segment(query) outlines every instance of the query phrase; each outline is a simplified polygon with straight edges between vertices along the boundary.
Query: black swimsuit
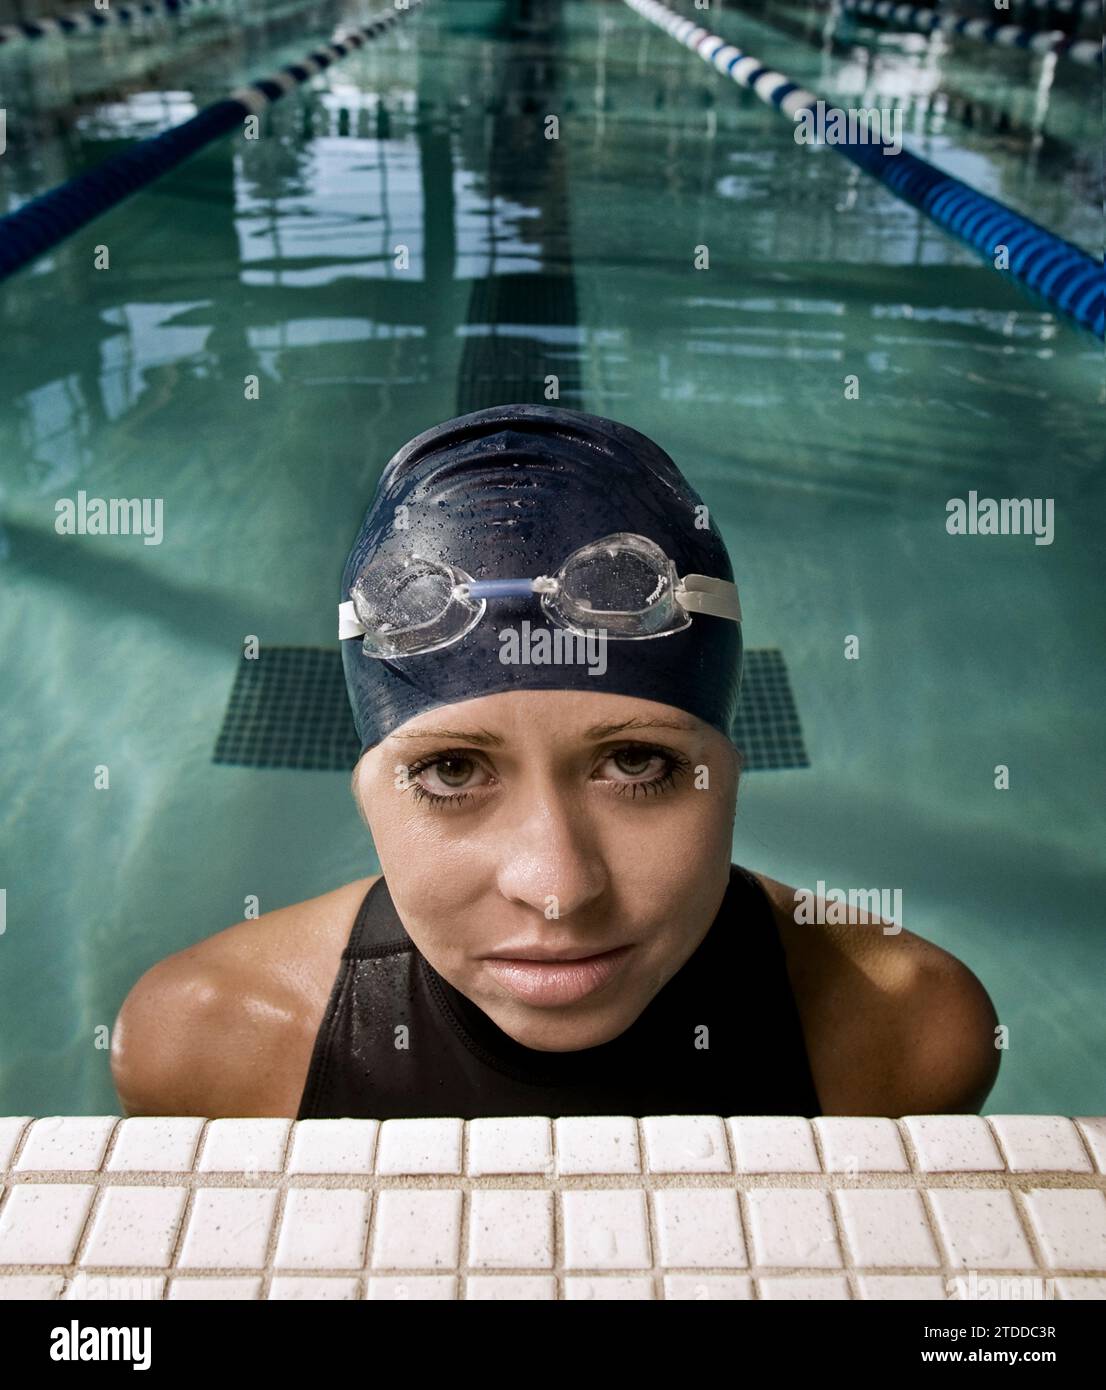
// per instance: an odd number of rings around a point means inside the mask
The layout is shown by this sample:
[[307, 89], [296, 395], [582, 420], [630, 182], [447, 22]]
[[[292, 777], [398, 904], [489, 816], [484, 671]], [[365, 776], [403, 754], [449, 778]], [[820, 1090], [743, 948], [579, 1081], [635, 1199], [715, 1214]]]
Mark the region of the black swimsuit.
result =
[[815, 1116], [821, 1113], [773, 910], [759, 882], [743, 868], [731, 864], [729, 885], [719, 913], [698, 949], [621, 1035], [599, 1046], [568, 1052], [539, 1051], [521, 1046], [435, 971], [404, 930], [383, 877], [371, 885], [358, 911], [315, 1043], [297, 1118], [359, 1118], [603, 1115], [637, 1116], [682, 1114]]

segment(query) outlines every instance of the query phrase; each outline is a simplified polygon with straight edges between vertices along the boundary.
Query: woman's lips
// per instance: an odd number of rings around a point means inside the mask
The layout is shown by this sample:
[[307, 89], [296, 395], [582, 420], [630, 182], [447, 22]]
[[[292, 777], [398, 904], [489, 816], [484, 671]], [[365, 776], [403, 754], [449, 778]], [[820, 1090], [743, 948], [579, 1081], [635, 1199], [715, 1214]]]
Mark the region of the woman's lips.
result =
[[500, 984], [514, 996], [531, 1005], [548, 1007], [574, 1003], [601, 989], [618, 973], [633, 947], [629, 945], [607, 952], [573, 961], [541, 962], [500, 958], [487, 958], [485, 964]]

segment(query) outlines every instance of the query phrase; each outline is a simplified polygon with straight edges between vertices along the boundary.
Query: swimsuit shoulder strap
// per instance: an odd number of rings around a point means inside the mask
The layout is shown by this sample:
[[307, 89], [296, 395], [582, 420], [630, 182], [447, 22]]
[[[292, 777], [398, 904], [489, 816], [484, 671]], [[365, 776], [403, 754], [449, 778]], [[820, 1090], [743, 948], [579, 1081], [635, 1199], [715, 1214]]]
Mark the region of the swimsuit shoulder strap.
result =
[[358, 975], [375, 967], [360, 962], [377, 962], [389, 981], [387, 985], [382, 975], [374, 984], [404, 993], [413, 945], [396, 913], [384, 879], [381, 875], [369, 886], [358, 909], [316, 1037], [296, 1119], [330, 1116], [335, 1095], [347, 1090], [347, 1073], [353, 1065], [358, 1042], [362, 1041], [356, 1011], [359, 988]]
[[413, 949], [413, 943], [404, 928], [396, 910], [384, 877], [380, 875], [368, 888], [357, 913], [342, 960], [363, 960]]

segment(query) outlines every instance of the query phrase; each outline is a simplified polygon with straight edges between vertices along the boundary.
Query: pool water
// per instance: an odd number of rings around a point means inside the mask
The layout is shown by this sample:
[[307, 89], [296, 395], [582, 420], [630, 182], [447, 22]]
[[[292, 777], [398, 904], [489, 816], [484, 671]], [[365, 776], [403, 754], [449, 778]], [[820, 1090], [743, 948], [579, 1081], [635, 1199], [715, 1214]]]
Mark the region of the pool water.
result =
[[[251, 894], [266, 912], [378, 869], [341, 774], [212, 762], [244, 641], [332, 649], [340, 567], [383, 462], [411, 435], [458, 412], [506, 400], [542, 401], [546, 374], [558, 376], [561, 404], [620, 418], [663, 444], [710, 506], [731, 548], [750, 647], [779, 649], [787, 665], [810, 767], [750, 772], [742, 783], [733, 858], [793, 885], [900, 888], [904, 924], [965, 960], [987, 987], [1010, 1041], [987, 1111], [1102, 1114], [1104, 1069], [1101, 811], [1102, 541], [1105, 526], [1102, 349], [827, 147], [797, 145], [789, 122], [616, 0], [427, 0], [425, 7], [270, 108], [261, 140], [221, 139], [3, 284], [0, 401], [0, 722], [3, 732], [0, 1114], [117, 1112], [103, 1035], [137, 976], [159, 959], [241, 919]], [[839, 106], [901, 106], [906, 147], [1089, 250], [1099, 252], [1097, 74], [1030, 55], [841, 24], [800, 5], [712, 8], [706, 20], [685, 0], [676, 7]], [[273, 26], [244, 25], [241, 6], [135, 48], [126, 35], [7, 46], [0, 54], [0, 103], [8, 109], [8, 149], [0, 159], [0, 212], [26, 201], [380, 10], [338, 3], [283, 7]], [[56, 535], [55, 502], [78, 494], [162, 499], [165, 538]], [[1055, 538], [947, 534], [947, 502], [978, 497], [1054, 499]], [[559, 115], [559, 139], [543, 138], [546, 114]]]

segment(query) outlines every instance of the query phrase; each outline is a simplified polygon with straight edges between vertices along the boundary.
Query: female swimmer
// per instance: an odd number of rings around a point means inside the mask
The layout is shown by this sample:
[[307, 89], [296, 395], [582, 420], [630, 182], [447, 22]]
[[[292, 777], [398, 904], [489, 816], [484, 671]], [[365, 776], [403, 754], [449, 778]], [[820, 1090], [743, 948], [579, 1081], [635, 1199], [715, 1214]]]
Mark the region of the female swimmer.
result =
[[977, 978], [952, 955], [916, 935], [855, 910], [844, 925], [797, 913], [795, 889], [730, 862], [741, 757], [732, 740], [742, 664], [740, 609], [727, 550], [703, 505], [664, 450], [624, 424], [556, 407], [507, 405], [465, 415], [416, 436], [388, 462], [345, 567], [338, 608], [344, 669], [362, 751], [351, 783], [383, 873], [233, 926], [154, 966], [130, 992], [115, 1027], [112, 1062], [127, 1113], [229, 1116], [349, 1117], [692, 1114], [883, 1115], [979, 1111], [997, 1075], [994, 1007]]

